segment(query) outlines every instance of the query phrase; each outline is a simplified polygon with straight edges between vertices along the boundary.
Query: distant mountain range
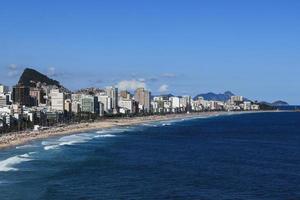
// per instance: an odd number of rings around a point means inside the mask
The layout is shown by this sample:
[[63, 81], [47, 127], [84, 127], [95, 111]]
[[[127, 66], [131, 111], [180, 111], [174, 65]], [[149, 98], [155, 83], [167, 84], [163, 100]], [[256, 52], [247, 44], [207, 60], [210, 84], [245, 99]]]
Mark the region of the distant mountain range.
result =
[[223, 93], [217, 94], [212, 92], [200, 94], [197, 95], [192, 99], [196, 100], [199, 98], [197, 97], [202, 97], [206, 100], [213, 101], [227, 101], [232, 97], [230, 96], [235, 96], [232, 92], [228, 91], [226, 91], [226, 92], [222, 94]]
[[[20, 78], [18, 83], [30, 87], [35, 87], [37, 82], [39, 82], [45, 85], [52, 86], [56, 86], [66, 91], [70, 91], [67, 89], [59, 83], [59, 81], [52, 79], [41, 73], [35, 70], [30, 68], [26, 68], [22, 74]], [[235, 94], [229, 91], [225, 91], [227, 92], [217, 94], [212, 92], [200, 94], [196, 95], [193, 99], [197, 101], [198, 97], [202, 97], [206, 100], [213, 101], [227, 101], [232, 97], [230, 96], [235, 96]], [[281, 100], [279, 100], [272, 103], [266, 102], [259, 102], [260, 104], [264, 104], [270, 106], [286, 106], [290, 105], [286, 102]], [[175, 95], [170, 94], [166, 94], [164, 95], [160, 95], [168, 98], [173, 96]], [[246, 97], [245, 100], [249, 100]]]
[[290, 105], [286, 102], [281, 100], [279, 100], [272, 103], [266, 102], [259, 102], [270, 106], [288, 106]]
[[[230, 96], [235, 96], [235, 94], [229, 91], [226, 91], [226, 92], [218, 94], [212, 92], [200, 94], [196, 95], [193, 99], [195, 100], [199, 98], [197, 97], [202, 97], [206, 100], [211, 101], [227, 101], [232, 97]], [[279, 100], [272, 103], [262, 101], [258, 103], [263, 104], [270, 106], [286, 106], [290, 105], [286, 102], [281, 100]], [[244, 98], [245, 100], [250, 101], [252, 101], [246, 98]]]

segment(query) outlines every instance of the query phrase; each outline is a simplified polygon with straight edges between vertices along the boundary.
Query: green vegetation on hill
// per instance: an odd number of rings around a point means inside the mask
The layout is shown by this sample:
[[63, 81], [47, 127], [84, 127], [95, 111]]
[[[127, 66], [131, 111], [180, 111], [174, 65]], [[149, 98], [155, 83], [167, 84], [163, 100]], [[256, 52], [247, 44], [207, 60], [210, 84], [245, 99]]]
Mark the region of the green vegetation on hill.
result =
[[268, 103], [264, 102], [260, 102], [258, 103], [259, 105], [261, 110], [275, 110], [276, 108]]
[[42, 82], [40, 83], [44, 83], [48, 85], [55, 85], [59, 87], [61, 87], [59, 82], [55, 80], [49, 78], [45, 75], [33, 69], [27, 68], [26, 68], [22, 74], [20, 78], [18, 83], [27, 86], [34, 87], [35, 85], [35, 83]]

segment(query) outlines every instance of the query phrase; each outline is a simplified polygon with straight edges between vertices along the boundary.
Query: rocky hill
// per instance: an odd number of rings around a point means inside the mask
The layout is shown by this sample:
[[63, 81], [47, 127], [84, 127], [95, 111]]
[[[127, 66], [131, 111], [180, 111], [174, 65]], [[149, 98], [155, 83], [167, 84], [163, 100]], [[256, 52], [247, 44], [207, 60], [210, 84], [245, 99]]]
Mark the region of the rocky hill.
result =
[[287, 102], [280, 100], [276, 101], [271, 104], [274, 106], [288, 106], [289, 104]]
[[60, 83], [57, 81], [47, 77], [47, 76], [33, 69], [27, 68], [23, 71], [23, 72], [20, 78], [18, 83], [27, 86], [31, 87], [35, 87], [36, 83], [40, 82], [40, 83], [48, 85], [54, 85], [58, 87], [61, 87]]
[[232, 92], [228, 91], [226, 91], [226, 92], [218, 94], [212, 92], [201, 94], [196, 95], [194, 98], [194, 100], [198, 99], [198, 97], [202, 97], [206, 100], [219, 101], [226, 101], [230, 99], [232, 95], [233, 96], [235, 95]]

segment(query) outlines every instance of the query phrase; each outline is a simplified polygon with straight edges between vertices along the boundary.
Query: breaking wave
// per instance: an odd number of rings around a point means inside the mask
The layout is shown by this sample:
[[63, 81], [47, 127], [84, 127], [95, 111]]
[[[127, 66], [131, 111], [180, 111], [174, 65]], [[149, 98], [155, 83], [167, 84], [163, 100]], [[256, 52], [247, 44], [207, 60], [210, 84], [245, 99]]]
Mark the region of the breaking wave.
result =
[[34, 145], [28, 144], [27, 145], [17, 146], [16, 145], [16, 149], [23, 149], [27, 148], [36, 147]]
[[36, 152], [30, 152], [25, 154], [13, 156], [1, 161], [0, 162], [0, 171], [4, 172], [11, 171], [16, 171], [19, 169], [14, 166], [17, 165], [21, 163], [33, 160], [34, 159], [30, 156]]
[[[114, 131], [103, 130], [101, 131], [97, 131], [95, 135], [95, 133], [85, 133], [67, 136], [61, 137], [60, 139], [53, 141], [42, 141], [42, 143], [44, 150], [50, 150], [57, 149], [62, 146], [69, 146], [82, 143], [85, 143], [95, 138], [113, 137], [117, 136], [110, 133], [111, 132], [116, 132]], [[120, 131], [122, 130], [117, 130]]]
[[106, 137], [115, 137], [117, 135], [109, 134], [105, 134], [101, 135], [98, 135], [94, 136], [95, 138]]

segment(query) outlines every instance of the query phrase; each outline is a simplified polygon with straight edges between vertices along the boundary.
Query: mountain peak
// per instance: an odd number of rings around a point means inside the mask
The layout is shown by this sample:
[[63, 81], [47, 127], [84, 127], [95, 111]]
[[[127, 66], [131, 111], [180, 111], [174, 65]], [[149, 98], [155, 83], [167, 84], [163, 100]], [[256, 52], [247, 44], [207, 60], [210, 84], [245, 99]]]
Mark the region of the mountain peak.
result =
[[202, 97], [206, 100], [222, 101], [226, 101], [230, 99], [232, 95], [233, 96], [235, 95], [232, 92], [228, 91], [227, 91], [222, 94], [218, 94], [211, 92], [205, 93], [203, 94], [199, 94], [194, 97], [194, 100], [198, 99], [198, 97]]
[[287, 102], [280, 100], [276, 101], [271, 104], [274, 106], [288, 106], [289, 104]]
[[225, 94], [224, 95], [230, 96], [234, 96], [234, 95], [231, 91], [227, 91], [223, 93]]
[[47, 85], [56, 85], [57, 87], [61, 87], [60, 83], [57, 81], [47, 77], [47, 76], [39, 72], [34, 69], [28, 68], [26, 68], [23, 72], [20, 78], [18, 83], [21, 84], [26, 85], [24, 86], [34, 87], [38, 82], [43, 83]]

